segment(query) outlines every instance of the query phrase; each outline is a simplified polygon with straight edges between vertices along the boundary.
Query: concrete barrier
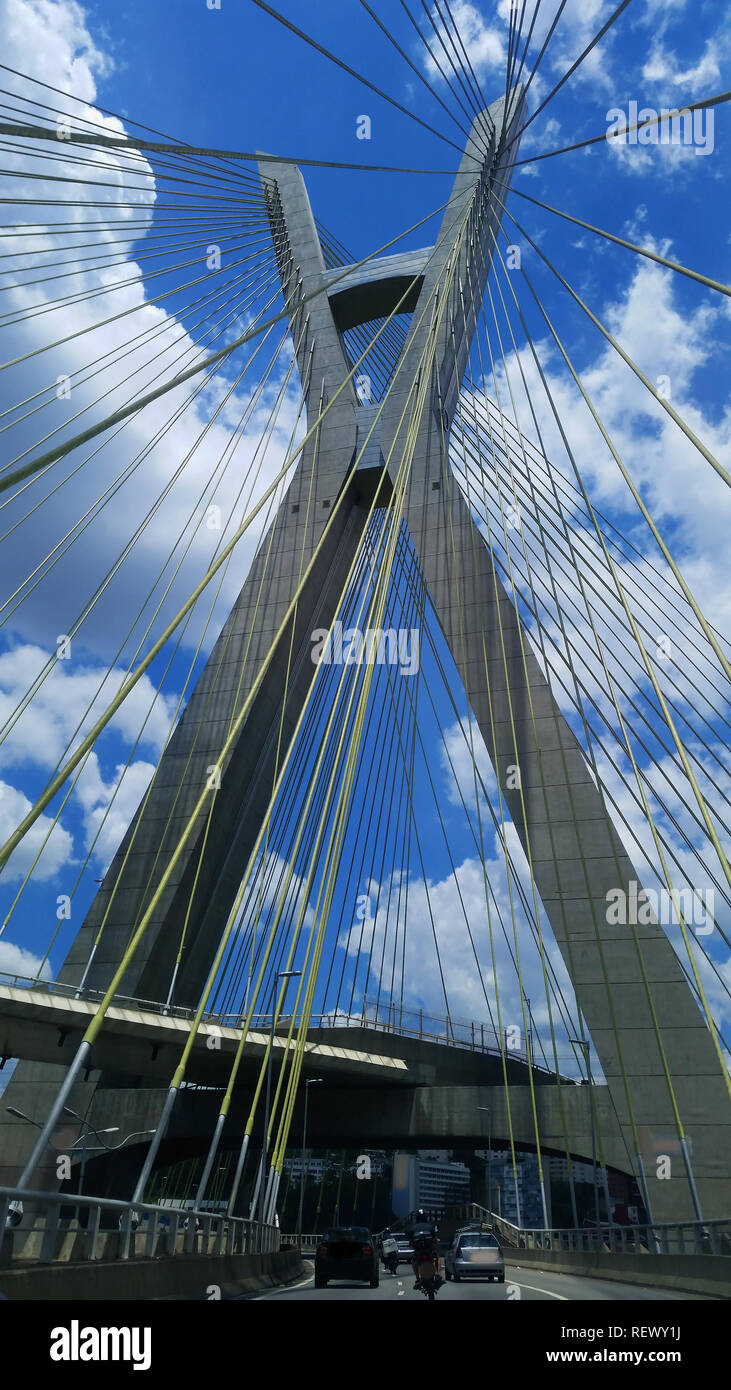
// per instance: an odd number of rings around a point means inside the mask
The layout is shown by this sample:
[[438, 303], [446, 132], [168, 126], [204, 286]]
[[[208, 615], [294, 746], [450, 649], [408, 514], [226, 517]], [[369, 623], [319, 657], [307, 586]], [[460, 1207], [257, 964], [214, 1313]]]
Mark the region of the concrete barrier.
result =
[[[0, 1253], [0, 1266], [12, 1267], [17, 1263], [75, 1263], [86, 1262], [100, 1264], [114, 1262], [121, 1259], [126, 1237], [118, 1230], [99, 1231], [93, 1238], [93, 1258], [90, 1249], [92, 1241], [89, 1232], [76, 1221], [60, 1224], [50, 1238], [41, 1225], [28, 1231], [6, 1230]], [[152, 1248], [148, 1249], [148, 1232], [144, 1225], [129, 1235], [129, 1259], [145, 1258], [157, 1260], [177, 1254], [220, 1256], [223, 1252], [219, 1246], [223, 1244], [220, 1230], [188, 1232], [180, 1228], [175, 1235], [170, 1229], [162, 1228], [157, 1231]]]
[[723, 1256], [701, 1255], [668, 1256], [649, 1254], [595, 1252], [573, 1252], [517, 1249], [505, 1246], [503, 1251], [507, 1267], [531, 1267], [561, 1273], [693, 1293], [721, 1299], [731, 1298], [731, 1259]]
[[292, 1282], [305, 1275], [305, 1267], [298, 1250], [285, 1250], [276, 1253], [227, 1256], [190, 1255], [157, 1259], [143, 1259], [54, 1264], [0, 1270], [0, 1291], [11, 1300], [54, 1301], [144, 1301], [170, 1299], [205, 1301], [213, 1298], [230, 1299]]

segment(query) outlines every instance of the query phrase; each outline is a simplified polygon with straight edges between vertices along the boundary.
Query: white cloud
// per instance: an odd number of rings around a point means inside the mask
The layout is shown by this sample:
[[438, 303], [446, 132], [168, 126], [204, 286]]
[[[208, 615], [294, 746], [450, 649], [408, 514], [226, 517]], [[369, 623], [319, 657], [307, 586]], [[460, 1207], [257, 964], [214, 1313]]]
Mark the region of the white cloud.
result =
[[[54, 643], [58, 629], [67, 632], [98, 584], [108, 584], [84, 622], [83, 641], [109, 658], [140, 607], [147, 606], [134, 631], [140, 637], [178, 560], [183, 562], [155, 622], [158, 632], [199, 579], [214, 554], [281, 467], [299, 407], [294, 388], [286, 396], [269, 443], [259, 447], [288, 359], [285, 351], [240, 437], [235, 434], [279, 335], [274, 334], [226, 405], [223, 394], [247, 359], [241, 353], [183, 410], [183, 405], [202, 377], [154, 402], [118, 432], [63, 461], [0, 512], [0, 531], [19, 520], [49, 487], [62, 481], [93, 450], [92, 460], [4, 540], [6, 569], [23, 588], [23, 605], [1, 614], [26, 642]], [[216, 292], [218, 298], [186, 316], [190, 332], [163, 306], [148, 302], [163, 289], [207, 274], [204, 245], [179, 255], [193, 264], [160, 281], [143, 279], [141, 262], [130, 259], [97, 272], [84, 261], [72, 261], [64, 278], [22, 288], [29, 276], [11, 259], [6, 264], [19, 282], [2, 307], [20, 317], [0, 334], [0, 357], [7, 361], [88, 328], [93, 330], [2, 372], [0, 409], [41, 393], [48, 404], [4, 432], [6, 460], [37, 450], [42, 439], [67, 419], [72, 434], [128, 401], [131, 392], [147, 390], [240, 333], [246, 267], [232, 265], [251, 251], [243, 232], [233, 250], [222, 241], [225, 276], [189, 290], [187, 300]], [[70, 0], [9, 0], [0, 9], [0, 44], [5, 64], [23, 71], [32, 52], [34, 75], [88, 104], [56, 101], [106, 131], [124, 135], [124, 125], [95, 108], [96, 80], [108, 70], [109, 60], [91, 38], [84, 9]], [[95, 250], [117, 256], [131, 218], [149, 222], [158, 196], [150, 164], [118, 152], [96, 150], [90, 176], [108, 187], [77, 184], [74, 197], [80, 206], [9, 212], [10, 216], [49, 218], [47, 234], [37, 244], [68, 260], [68, 239], [53, 231], [55, 218], [76, 221], [83, 244], [88, 224], [110, 215], [116, 230], [95, 232]], [[203, 648], [208, 649], [239, 591], [264, 526], [274, 511], [274, 500], [245, 534], [225, 572], [219, 602]], [[39, 143], [40, 159], [7, 154], [5, 163], [17, 173], [3, 188], [7, 198], [36, 198], [40, 185], [26, 173], [59, 174], [58, 153]], [[185, 642], [195, 647], [215, 589], [205, 593], [185, 634]], [[48, 554], [78, 528], [78, 537], [43, 579]], [[224, 525], [219, 533], [202, 524], [209, 502], [219, 505]], [[16, 95], [48, 96], [7, 73], [4, 79]], [[81, 293], [94, 296], [44, 312], [50, 299]], [[58, 377], [69, 376], [73, 387], [68, 402], [55, 397]], [[116, 574], [109, 572], [139, 527], [140, 535]], [[1, 237], [3, 253], [17, 251], [17, 243]], [[124, 313], [116, 322], [102, 322], [111, 315]], [[119, 485], [114, 481], [138, 462]], [[96, 291], [116, 285], [113, 295]], [[216, 240], [212, 229], [202, 240]]]
[[[116, 693], [126, 674], [123, 668], [118, 667], [109, 672], [103, 667], [75, 661], [73, 642], [70, 658], [56, 663], [0, 747], [0, 766], [31, 765], [44, 769], [53, 769], [69, 745], [76, 747]], [[141, 744], [159, 753], [168, 734], [177, 703], [175, 694], [158, 694], [148, 675], [143, 675], [108, 725], [132, 744], [146, 720]], [[24, 644], [0, 655], [0, 726], [4, 726], [29, 688], [34, 685], [52, 654], [33, 644]]]
[[[27, 769], [34, 767], [49, 773], [77, 745], [115, 694], [125, 674], [121, 667], [108, 672], [105, 668], [74, 661], [72, 643], [70, 660], [58, 662], [0, 746], [0, 766]], [[85, 851], [93, 850], [93, 861], [105, 870], [138, 806], [154, 772], [155, 764], [143, 758], [134, 759], [125, 773], [123, 764], [118, 765], [107, 783], [104, 778], [96, 750], [86, 756], [73, 790], [71, 806], [78, 805], [82, 813]], [[172, 726], [179, 698], [172, 694], [160, 694], [145, 674], [110, 722], [106, 738], [116, 733], [131, 749], [145, 725], [137, 746], [159, 756]], [[12, 713], [45, 666], [49, 654], [39, 647], [26, 644], [0, 655], [0, 727], [12, 720]], [[58, 826], [34, 871], [34, 880], [51, 878], [72, 858], [72, 835]], [[28, 868], [52, 821], [43, 815], [12, 856], [8, 873], [16, 875]], [[7, 787], [4, 801], [0, 844], [4, 842], [32, 805], [21, 793]]]
[[141, 760], [133, 761], [126, 769], [124, 764], [117, 765], [110, 783], [105, 783], [101, 775], [96, 754], [92, 754], [74, 790], [84, 809], [85, 847], [87, 853], [93, 844], [93, 859], [102, 871], [106, 871], [149, 785], [155, 771], [155, 764]]
[[0, 982], [8, 982], [5, 977], [20, 976], [29, 979], [40, 978], [46, 980], [52, 980], [52, 972], [46, 960], [41, 967], [41, 957], [4, 938], [0, 942]]
[[[498, 6], [492, 22], [487, 21], [478, 8], [468, 0], [455, 0], [450, 7], [454, 20], [471, 63], [478, 77], [505, 66], [506, 58], [507, 27], [499, 12], [503, 6]], [[431, 26], [426, 24], [421, 27], [449, 80], [454, 80], [452, 70], [444, 49], [448, 51], [453, 63], [459, 68], [465, 66], [459, 45], [453, 46], [451, 40], [451, 25], [446, 31], [437, 10], [433, 7], [432, 15], [444, 44], [442, 48]], [[425, 65], [433, 77], [438, 73], [437, 66], [424, 49]]]
[[111, 56], [96, 46], [87, 28], [85, 10], [74, 0], [4, 0], [2, 8], [2, 26], [8, 59], [34, 54], [33, 74], [39, 79], [57, 85], [88, 102], [93, 101], [96, 93], [95, 77], [107, 75], [114, 68]]
[[635, 17], [636, 21], [645, 25], [650, 25], [656, 30], [660, 25], [663, 29], [674, 22], [679, 15], [686, 9], [689, 0], [644, 0], [644, 4]]
[[[408, 983], [404, 999], [405, 1011], [423, 1008], [425, 1029], [448, 1012], [454, 1026], [484, 1023], [486, 1042], [490, 1041], [490, 1018], [497, 1029], [499, 1011], [503, 1029], [516, 1025], [523, 1035], [521, 997], [515, 965], [515, 946], [503, 851], [498, 846], [483, 865], [477, 855], [457, 859], [454, 874], [429, 876], [426, 882], [414, 874], [409, 880], [408, 907], [401, 930], [405, 935], [404, 980]], [[354, 1003], [362, 1006], [367, 959], [381, 962], [385, 944], [385, 961], [390, 963], [398, 899], [401, 888], [401, 914], [404, 918], [404, 885], [399, 870], [379, 884], [369, 884], [372, 915], [365, 923], [361, 944], [360, 929], [341, 933], [340, 946], [348, 952], [352, 970], [358, 965]], [[531, 1003], [531, 1017], [550, 1056], [548, 1014], [540, 955], [517, 897], [515, 913], [523, 988]], [[573, 991], [558, 950], [547, 935], [546, 950], [570, 1014], [574, 1011]], [[554, 986], [550, 988], [560, 1065], [569, 1075], [573, 1071], [566, 1030], [562, 1025]], [[486, 904], [485, 880], [487, 876], [494, 951], [494, 966]], [[372, 971], [366, 999], [374, 998], [378, 987]], [[507, 835], [514, 856], [518, 840], [511, 825]], [[385, 1009], [387, 984], [383, 982], [381, 998]], [[548, 923], [541, 910], [541, 924], [544, 932]], [[401, 948], [399, 944], [398, 972], [401, 968]]]
[[[581, 372], [582, 381], [618, 451], [707, 618], [722, 630], [728, 629], [730, 612], [725, 560], [729, 520], [728, 495], [724, 483], [613, 349], [595, 334], [596, 351]], [[731, 407], [711, 411], [694, 403], [697, 374], [719, 360], [718, 326], [723, 320], [723, 310], [700, 294], [694, 311], [680, 306], [673, 272], [642, 262], [619, 299], [604, 305], [591, 304], [594, 311], [651, 381], [669, 376], [673, 406], [726, 468], [731, 467]], [[564, 429], [594, 504], [625, 517], [635, 543], [647, 547], [648, 535], [620, 473], [574, 383], [563, 368], [557, 350], [545, 340], [536, 346]], [[549, 459], [573, 480], [560, 435], [529, 350], [521, 349], [521, 360]], [[535, 430], [515, 367], [508, 364], [523, 434], [534, 441]], [[499, 375], [502, 393], [509, 400], [502, 370]], [[643, 242], [654, 249], [653, 239], [645, 235]]]
[[[709, 89], [713, 91], [721, 76], [717, 43], [714, 39], [709, 39], [699, 60], [691, 66], [684, 66], [675, 53], [663, 47], [659, 39], [653, 43], [649, 57], [642, 70], [642, 77], [649, 84], [669, 92], [679, 87], [691, 92], [696, 98], [705, 95]], [[674, 92], [675, 100], [678, 94]]]
[[485, 815], [484, 797], [480, 789], [480, 779], [490, 799], [496, 800], [497, 784], [495, 774], [478, 726], [473, 715], [471, 719], [465, 717], [461, 723], [454, 723], [445, 732], [443, 745], [440, 749], [440, 759], [445, 778], [448, 800], [455, 805], [466, 804], [472, 814], [475, 810], [475, 768], [478, 776], [477, 785], [480, 797], [480, 812], [486, 830], [489, 823]]
[[[223, 397], [247, 359], [241, 354], [182, 411], [196, 381], [169, 394], [104, 442], [74, 454], [0, 510], [5, 574], [19, 587], [0, 610], [9, 649], [0, 655], [0, 728], [53, 660], [58, 637], [68, 632], [98, 586], [99, 594], [72, 645], [69, 660], [55, 661], [0, 748], [0, 768], [48, 772], [78, 743], [118, 690], [138, 642], [145, 642], [148, 622], [155, 637], [282, 465], [300, 406], [295, 373], [269, 439], [266, 428], [291, 355], [288, 346], [257, 401], [254, 393], [281, 334], [274, 334], [227, 403]], [[240, 308], [247, 267], [231, 268], [222, 280], [200, 286], [187, 297], [215, 291], [217, 297], [181, 321], [148, 299], [173, 282], [147, 280], [132, 253], [159, 197], [150, 163], [118, 152], [95, 150], [91, 169], [80, 172], [98, 185], [79, 183], [60, 208], [6, 207], [6, 219], [49, 219], [46, 233], [22, 244], [51, 253], [39, 261], [66, 261], [68, 273], [41, 284], [16, 255], [18, 242], [0, 234], [4, 266], [16, 283], [0, 307], [14, 322], [0, 330], [0, 361], [33, 353], [86, 327], [92, 330], [1, 373], [0, 411], [26, 400], [27, 405], [1, 422], [32, 412], [3, 434], [4, 462], [59, 438], [51, 432], [68, 419], [68, 433], [79, 431], [122, 404], [243, 331], [253, 314]], [[97, 80], [109, 73], [113, 61], [92, 39], [86, 9], [70, 0], [1, 0], [0, 47], [4, 63], [68, 93], [65, 100], [8, 73], [2, 77], [22, 110], [29, 95], [72, 112], [74, 126], [90, 121], [102, 132], [125, 135], [125, 125], [96, 108]], [[177, 695], [159, 694], [145, 675], [116, 713], [98, 750], [86, 760], [65, 815], [82, 814], [80, 841], [98, 869], [107, 866], [147, 786], [177, 707]], [[238, 594], [263, 530], [277, 508], [281, 487], [243, 538], [229, 564], [204, 594], [183, 634], [183, 650], [194, 651], [208, 622], [201, 650], [208, 651]], [[32, 149], [40, 158], [6, 154], [5, 197], [32, 200], [44, 186], [27, 175], [70, 173], [80, 166], [59, 164], [58, 151], [40, 142]], [[54, 827], [33, 875], [45, 883], [75, 861], [72, 834], [61, 824]], [[14, 882], [29, 869], [53, 822], [43, 815], [9, 860], [5, 881]], [[0, 804], [0, 842], [6, 841], [33, 801], [6, 782]], [[182, 241], [204, 241], [172, 259], [197, 261], [173, 277], [177, 284], [206, 274], [205, 246], [216, 239], [213, 221], [206, 232], [186, 234]], [[145, 723], [138, 754], [117, 788], [122, 768], [118, 741], [110, 758], [106, 740], [116, 735], [130, 749]], [[95, 270], [68, 249], [75, 242], [102, 259], [118, 259], [118, 265]], [[222, 530], [200, 526], [212, 501], [221, 509]], [[224, 264], [251, 251], [243, 236], [234, 252], [222, 239]], [[60, 376], [72, 380], [68, 403], [55, 396]], [[70, 238], [53, 228], [56, 220], [77, 224]], [[35, 509], [40, 496], [69, 477], [48, 502]], [[79, 536], [53, 567], [50, 562], [72, 536]], [[113, 570], [137, 531], [140, 536], [117, 571]], [[66, 296], [75, 301], [45, 312], [52, 300]], [[91, 225], [108, 220], [111, 229], [92, 233]], [[51, 120], [30, 107], [30, 120]], [[70, 478], [87, 452], [91, 461]]]
[[[529, 100], [533, 106], [537, 105], [586, 48], [605, 22], [614, 7], [608, 0], [568, 0], [543, 57], [540, 72], [532, 79]], [[489, 82], [499, 72], [504, 80], [511, 13], [511, 0], [495, 0], [478, 8], [468, 0], [453, 0], [451, 11], [477, 78]], [[592, 91], [611, 91], [614, 83], [611, 61], [615, 35], [611, 29], [581, 63], [572, 78], [572, 84], [588, 85]], [[526, 81], [555, 17], [555, 7], [542, 6], [538, 12], [521, 78]], [[467, 82], [467, 65], [457, 47], [450, 47], [450, 27], [446, 32], [437, 8], [432, 6], [432, 16], [455, 65], [462, 68]], [[423, 28], [447, 78], [458, 88], [445, 53], [429, 25]], [[522, 56], [532, 19], [533, 7], [527, 6], [517, 52]], [[422, 63], [432, 79], [440, 77], [437, 65], [422, 46]]]
[[[70, 861], [73, 846], [72, 837], [59, 822], [55, 826], [51, 817], [42, 814], [11, 855], [4, 872], [8, 882], [13, 882], [24, 877], [32, 866], [34, 882], [46, 882], [55, 878], [61, 869]], [[31, 803], [23, 792], [4, 781], [0, 781], [0, 843], [4, 844], [31, 808]], [[40, 852], [38, 863], [34, 865], [35, 856]]]

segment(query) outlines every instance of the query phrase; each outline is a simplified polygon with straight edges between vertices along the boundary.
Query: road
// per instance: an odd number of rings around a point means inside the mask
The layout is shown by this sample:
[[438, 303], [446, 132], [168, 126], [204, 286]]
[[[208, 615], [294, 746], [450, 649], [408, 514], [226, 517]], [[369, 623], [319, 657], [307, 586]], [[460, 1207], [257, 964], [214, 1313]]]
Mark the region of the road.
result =
[[[661, 1290], [645, 1286], [572, 1276], [537, 1270], [513, 1267], [506, 1271], [505, 1285], [478, 1279], [445, 1283], [439, 1291], [439, 1302], [472, 1300], [504, 1302], [509, 1298], [533, 1301], [687, 1301], [701, 1297], [689, 1293]], [[312, 1275], [300, 1284], [258, 1296], [256, 1301], [282, 1299], [286, 1301], [367, 1300], [375, 1301], [422, 1300], [424, 1296], [413, 1288], [413, 1277], [407, 1266], [401, 1266], [397, 1275], [393, 1276], [382, 1270], [378, 1289], [372, 1289], [362, 1284], [332, 1283], [325, 1289], [315, 1290]]]

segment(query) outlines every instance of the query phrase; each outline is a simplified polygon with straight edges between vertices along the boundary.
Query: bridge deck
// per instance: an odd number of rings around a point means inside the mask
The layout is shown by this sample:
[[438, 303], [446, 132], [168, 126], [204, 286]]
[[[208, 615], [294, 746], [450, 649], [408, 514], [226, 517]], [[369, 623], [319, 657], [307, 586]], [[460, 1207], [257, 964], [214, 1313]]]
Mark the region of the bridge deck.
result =
[[[30, 989], [0, 985], [0, 1049], [2, 1056], [58, 1063], [70, 1063], [83, 1033], [97, 1010], [97, 1002], [39, 989]], [[169, 1079], [190, 1030], [190, 1020], [136, 1007], [112, 1005], [93, 1051], [93, 1068], [145, 1076], [162, 1081]], [[324, 1073], [336, 1071], [339, 1078], [407, 1080], [408, 1064], [402, 1057], [319, 1041], [308, 1041], [305, 1048], [312, 1062]], [[225, 1084], [240, 1036], [240, 1029], [208, 1021], [200, 1025], [189, 1068], [189, 1077], [203, 1084]], [[252, 1031], [247, 1038], [246, 1057], [249, 1065], [261, 1063], [267, 1042], [266, 1032]], [[275, 1051], [284, 1051], [286, 1039], [275, 1034]]]

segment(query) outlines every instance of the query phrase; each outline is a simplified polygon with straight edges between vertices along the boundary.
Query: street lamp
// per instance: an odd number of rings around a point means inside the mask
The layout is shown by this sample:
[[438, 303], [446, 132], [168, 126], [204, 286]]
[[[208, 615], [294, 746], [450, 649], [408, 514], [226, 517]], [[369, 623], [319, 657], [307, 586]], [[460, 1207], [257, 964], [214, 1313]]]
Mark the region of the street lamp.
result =
[[302, 1224], [304, 1192], [305, 1170], [306, 1140], [308, 1106], [308, 1089], [311, 1084], [322, 1084], [323, 1078], [309, 1078], [305, 1082], [304, 1116], [301, 1161], [300, 1194], [296, 1230], [296, 1234], [300, 1237], [299, 1244], [301, 1249]]
[[[39, 1122], [34, 1120], [15, 1107], [10, 1106], [6, 1106], [6, 1111], [15, 1117], [20, 1119], [32, 1125], [37, 1128], [42, 1129], [43, 1125]], [[118, 1132], [118, 1126], [100, 1131], [93, 1130], [97, 1135], [101, 1134]], [[76, 1115], [75, 1118], [81, 1118]], [[68, 1112], [72, 1114], [75, 1112]]]
[[[137, 1139], [147, 1137], [155, 1133], [153, 1129], [135, 1132], [124, 1137], [120, 1143], [113, 1145], [102, 1144], [94, 1146], [85, 1145], [81, 1148], [77, 1147], [86, 1136], [80, 1136], [71, 1147], [82, 1155], [81, 1159], [78, 1194], [82, 1196], [85, 1177], [86, 1157], [88, 1153], [113, 1153]], [[102, 1134], [118, 1132], [118, 1126], [112, 1129], [99, 1131], [93, 1131], [100, 1138]]]
[[[86, 1154], [100, 1152], [113, 1153], [136, 1140], [149, 1137], [155, 1133], [155, 1129], [149, 1129], [144, 1131], [136, 1132], [126, 1136], [119, 1144], [113, 1145], [86, 1146], [78, 1151], [84, 1155], [81, 1166], [79, 1193], [82, 1194], [86, 1159]], [[76, 1144], [72, 1147], [76, 1149]]]
[[[272, 1062], [275, 1020], [277, 1012], [276, 1002], [277, 984], [280, 979], [287, 981], [292, 978], [301, 976], [301, 971], [276, 972], [274, 983], [272, 1006], [272, 1017], [267, 1064], [267, 1078], [261, 1168], [259, 1203], [259, 1217], [261, 1224], [265, 1221], [268, 1184], [266, 1180], [269, 1119], [270, 1114]], [[285, 984], [282, 1005], [286, 996], [287, 983]]]
[[[87, 1152], [114, 1152], [123, 1147], [134, 1139], [154, 1134], [154, 1130], [147, 1130], [126, 1136], [118, 1145], [106, 1145], [103, 1141], [97, 1146], [91, 1146], [85, 1145], [81, 1150], [77, 1147], [85, 1135], [80, 1136], [68, 1149], [74, 1150], [81, 1155], [78, 1195], [83, 1194], [83, 1187]], [[75, 1112], [65, 1105], [64, 1110], [75, 1119], [79, 1120], [101, 1140], [101, 1135], [119, 1133], [119, 1127], [110, 1127], [100, 1130], [96, 1129]], [[42, 1125], [15, 1107], [6, 1106], [6, 1111], [15, 1117], [20, 1119], [42, 1130]]]
[[492, 1213], [492, 1190], [491, 1167], [492, 1163], [491, 1144], [491, 1111], [490, 1107], [477, 1107], [478, 1110], [488, 1114], [488, 1206], [488, 1210]]
[[99, 1137], [103, 1134], [119, 1132], [119, 1127], [114, 1127], [98, 1131], [87, 1118], [82, 1116], [65, 1104], [63, 1107], [64, 1112], [81, 1123]]
[[586, 1039], [569, 1038], [570, 1043], [577, 1045], [581, 1048], [585, 1058], [587, 1074], [589, 1107], [591, 1131], [595, 1216], [595, 1220], [598, 1244], [599, 1239], [600, 1223], [597, 1166], [597, 1149], [594, 1110], [592, 1094], [593, 1088], [593, 1082], [590, 1059], [590, 1044]]
[[15, 1107], [9, 1106], [5, 1106], [6, 1111], [15, 1117], [20, 1119], [40, 1129], [42, 1128], [42, 1125]]

